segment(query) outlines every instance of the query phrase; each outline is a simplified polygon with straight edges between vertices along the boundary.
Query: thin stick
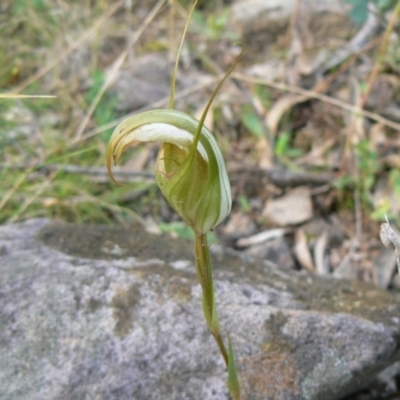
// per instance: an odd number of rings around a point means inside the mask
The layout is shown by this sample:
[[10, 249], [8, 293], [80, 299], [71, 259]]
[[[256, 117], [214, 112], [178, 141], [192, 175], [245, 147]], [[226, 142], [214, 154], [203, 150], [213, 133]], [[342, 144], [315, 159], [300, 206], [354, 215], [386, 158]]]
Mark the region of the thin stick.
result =
[[400, 124], [385, 118], [375, 113], [367, 111], [358, 107], [326, 95], [314, 91], [303, 89], [299, 87], [288, 85], [284, 83], [270, 81], [265, 79], [252, 77], [238, 73], [233, 73], [231, 77], [247, 82], [269, 86], [280, 90], [295, 93], [305, 97], [304, 101], [310, 98], [317, 99], [341, 108], [348, 111], [358, 114], [371, 119], [377, 122], [379, 122], [396, 130], [400, 130]]
[[0, 100], [1, 98], [10, 99], [20, 99], [39, 98], [57, 98], [57, 96], [49, 95], [27, 95], [12, 93], [0, 93]]

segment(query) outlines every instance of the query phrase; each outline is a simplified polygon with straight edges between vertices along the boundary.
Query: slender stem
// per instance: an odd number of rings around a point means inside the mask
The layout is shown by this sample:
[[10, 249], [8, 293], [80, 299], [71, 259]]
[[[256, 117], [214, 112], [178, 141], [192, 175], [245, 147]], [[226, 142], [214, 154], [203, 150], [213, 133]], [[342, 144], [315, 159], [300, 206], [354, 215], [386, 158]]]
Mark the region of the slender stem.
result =
[[207, 234], [202, 234], [200, 235], [196, 235], [195, 244], [196, 265], [198, 276], [203, 292], [203, 302], [204, 306], [203, 308], [207, 324], [218, 346], [226, 364], [228, 367], [229, 356], [222, 338], [219, 326], [219, 322], [214, 300], [214, 288], [211, 265], [208, 243], [207, 242]]
[[219, 348], [220, 352], [224, 359], [226, 365], [228, 368], [229, 360], [228, 353], [227, 351], [220, 332], [218, 329], [218, 332], [215, 332], [211, 331], [212, 334]]
[[213, 318], [214, 304], [214, 290], [211, 266], [209, 251], [206, 234], [199, 234], [201, 235], [196, 235], [195, 246], [196, 266], [199, 280], [202, 287], [204, 300], [207, 313], [206, 318], [209, 325], [210, 325]]

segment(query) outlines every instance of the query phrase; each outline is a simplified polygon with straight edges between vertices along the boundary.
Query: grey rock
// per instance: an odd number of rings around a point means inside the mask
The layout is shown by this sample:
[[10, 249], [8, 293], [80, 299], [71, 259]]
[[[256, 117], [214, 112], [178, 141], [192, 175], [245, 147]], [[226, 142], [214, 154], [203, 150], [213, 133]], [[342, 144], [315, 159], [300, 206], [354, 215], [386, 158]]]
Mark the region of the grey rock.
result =
[[169, 95], [170, 87], [169, 66], [168, 57], [163, 53], [152, 53], [142, 56], [135, 61], [132, 67], [120, 71], [111, 88], [111, 94], [116, 96], [117, 100], [115, 108], [119, 111], [132, 111], [162, 99]]
[[[166, 237], [147, 234], [139, 227], [76, 226], [58, 222], [35, 220], [19, 224], [0, 227], [0, 400], [173, 399], [229, 399], [225, 388], [226, 372], [222, 359], [204, 323], [201, 307], [201, 293], [194, 269], [191, 243]], [[390, 293], [356, 281], [339, 280], [280, 270], [266, 262], [246, 263], [238, 257], [220, 254], [213, 257], [217, 303], [224, 334], [229, 333], [235, 349], [244, 399], [323, 400], [339, 399], [365, 385], [377, 374], [399, 359], [400, 327], [400, 299]]]
[[295, 264], [292, 252], [284, 237], [280, 237], [262, 244], [258, 244], [250, 247], [243, 252], [253, 259], [259, 260], [266, 259], [274, 263], [280, 269], [292, 270], [295, 268]]
[[[293, 15], [296, 5], [296, 0], [236, 0], [231, 8], [229, 23], [241, 33], [246, 34], [262, 31], [269, 32], [271, 38], [276, 40], [277, 35], [284, 33]], [[319, 39], [341, 36], [348, 34], [354, 26], [351, 21], [348, 15], [348, 8], [342, 0], [311, 0], [302, 3], [299, 9], [301, 19], [308, 20], [310, 31]]]

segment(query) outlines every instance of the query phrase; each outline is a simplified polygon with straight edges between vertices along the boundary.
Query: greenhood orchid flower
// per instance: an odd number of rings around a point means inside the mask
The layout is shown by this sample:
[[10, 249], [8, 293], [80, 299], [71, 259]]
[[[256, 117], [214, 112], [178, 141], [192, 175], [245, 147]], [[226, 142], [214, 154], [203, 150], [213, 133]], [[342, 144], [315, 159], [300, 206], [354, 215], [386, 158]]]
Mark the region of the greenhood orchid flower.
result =
[[157, 158], [155, 168], [156, 179], [163, 194], [174, 209], [198, 235], [205, 234], [221, 222], [229, 214], [231, 207], [230, 185], [223, 157], [213, 135], [207, 128], [194, 118], [187, 114], [176, 110], [164, 109], [156, 109], [133, 116], [125, 120], [115, 129], [109, 144], [107, 158], [107, 166], [112, 178], [111, 162], [117, 163], [124, 151], [128, 148], [144, 142], [162, 142]]
[[228, 369], [228, 377], [227, 386], [234, 400], [240, 400], [240, 388], [231, 340], [227, 350], [222, 337], [215, 301], [211, 262], [207, 240], [207, 233], [221, 222], [229, 214], [232, 204], [228, 176], [221, 152], [212, 133], [204, 125], [204, 121], [211, 104], [221, 86], [243, 55], [243, 50], [215, 89], [199, 121], [187, 114], [174, 109], [174, 95], [179, 56], [191, 16], [197, 4], [196, 0], [189, 15], [178, 53], [171, 88], [170, 109], [155, 109], [129, 117], [117, 126], [111, 137], [107, 152], [107, 167], [111, 177], [115, 181], [112, 172], [112, 163], [116, 164], [124, 152], [129, 148], [145, 142], [160, 142], [161, 146], [156, 160], [155, 169], [156, 180], [167, 201], [194, 231], [196, 235], [194, 247], [197, 273], [203, 292], [203, 311], [208, 328], [214, 337]]

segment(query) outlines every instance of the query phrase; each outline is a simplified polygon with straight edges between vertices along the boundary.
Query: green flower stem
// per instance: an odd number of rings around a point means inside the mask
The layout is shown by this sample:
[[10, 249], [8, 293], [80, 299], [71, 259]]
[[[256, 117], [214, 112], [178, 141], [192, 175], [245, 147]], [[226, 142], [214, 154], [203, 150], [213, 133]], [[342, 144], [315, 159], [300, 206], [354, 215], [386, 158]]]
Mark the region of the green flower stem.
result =
[[203, 308], [206, 321], [209, 328], [216, 341], [227, 366], [228, 366], [228, 354], [221, 335], [219, 321], [215, 306], [214, 295], [214, 288], [210, 258], [209, 249], [207, 241], [207, 234], [197, 235], [196, 234], [195, 245], [196, 265], [198, 276], [203, 292]]
[[204, 315], [208, 326], [218, 345], [220, 351], [225, 361], [227, 367], [229, 363], [228, 353], [221, 335], [219, 324], [218, 315], [215, 307], [214, 294], [214, 285], [212, 275], [210, 256], [207, 241], [207, 234], [202, 235], [196, 235], [195, 248], [197, 272], [201, 286], [203, 290], [203, 305]]
[[197, 273], [203, 292], [203, 309], [205, 318], [210, 331], [212, 334], [219, 348], [220, 352], [223, 357], [228, 370], [228, 388], [234, 400], [240, 400], [240, 390], [235, 361], [231, 343], [229, 340], [229, 354], [226, 348], [221, 334], [218, 316], [216, 309], [214, 295], [214, 288], [211, 265], [208, 243], [206, 234], [202, 234], [200, 235], [196, 235], [195, 242], [195, 253]]

